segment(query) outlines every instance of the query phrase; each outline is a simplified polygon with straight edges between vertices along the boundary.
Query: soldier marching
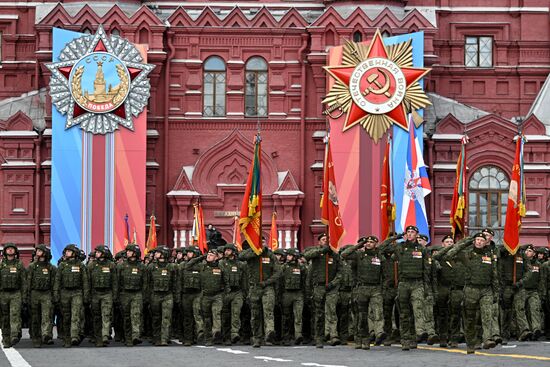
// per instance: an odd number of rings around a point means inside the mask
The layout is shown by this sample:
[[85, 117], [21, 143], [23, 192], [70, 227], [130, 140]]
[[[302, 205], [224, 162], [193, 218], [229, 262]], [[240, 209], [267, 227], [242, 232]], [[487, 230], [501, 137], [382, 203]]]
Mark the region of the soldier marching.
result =
[[[548, 249], [524, 244], [514, 256], [492, 241], [493, 231], [489, 228], [454, 243], [452, 236], [444, 236], [440, 244], [429, 245], [426, 237], [414, 226], [408, 226], [404, 233], [391, 235], [383, 242], [373, 235], [359, 238], [356, 244], [343, 246], [337, 254], [328, 245], [328, 235], [318, 235], [318, 244], [301, 252], [295, 249], [273, 251], [265, 246], [259, 255], [249, 248], [239, 252], [234, 243], [210, 249], [204, 254], [195, 246], [173, 251], [162, 245], [147, 254], [142, 261], [140, 246], [132, 243], [114, 257], [106, 245], [99, 245], [90, 254], [86, 264], [79, 248], [72, 244], [67, 245], [57, 266], [52, 265], [50, 249], [44, 245], [37, 246], [29, 267], [24, 267], [15, 244], [4, 244], [0, 266], [0, 317], [4, 348], [15, 346], [22, 337], [22, 310], [29, 309], [29, 333], [34, 348], [54, 344], [53, 325], [66, 348], [78, 346], [86, 337], [98, 347], [107, 347], [113, 338], [131, 347], [148, 340], [155, 346], [168, 346], [177, 337], [183, 346], [248, 343], [258, 348], [264, 345], [298, 345], [312, 341], [316, 346], [349, 344], [358, 349], [369, 350], [372, 346], [400, 344], [404, 351], [416, 348], [421, 342], [446, 348], [456, 348], [464, 341], [469, 354], [481, 348], [489, 349], [514, 339], [522, 341], [550, 338], [550, 266]], [[274, 322], [278, 311], [282, 321]]]

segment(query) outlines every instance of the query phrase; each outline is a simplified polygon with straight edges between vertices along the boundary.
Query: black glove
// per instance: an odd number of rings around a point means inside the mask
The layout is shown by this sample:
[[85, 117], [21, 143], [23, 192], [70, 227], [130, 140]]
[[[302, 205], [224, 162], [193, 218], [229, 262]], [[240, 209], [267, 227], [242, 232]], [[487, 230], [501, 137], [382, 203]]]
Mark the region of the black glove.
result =
[[513, 288], [517, 290], [521, 288], [522, 288], [522, 284], [519, 282], [517, 282], [513, 284]]
[[403, 231], [402, 233], [398, 233], [395, 237], [397, 239], [402, 239], [405, 235], [405, 234]]
[[325, 246], [323, 247], [321, 252], [324, 254], [328, 254], [330, 252], [330, 248], [329, 246]]

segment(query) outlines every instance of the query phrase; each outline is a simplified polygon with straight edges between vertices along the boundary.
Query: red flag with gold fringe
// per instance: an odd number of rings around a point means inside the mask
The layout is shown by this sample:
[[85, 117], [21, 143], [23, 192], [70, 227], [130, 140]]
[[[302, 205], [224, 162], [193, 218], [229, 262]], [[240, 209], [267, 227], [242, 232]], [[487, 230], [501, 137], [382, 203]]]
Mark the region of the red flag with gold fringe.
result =
[[335, 178], [334, 167], [330, 145], [330, 139], [327, 135], [326, 142], [323, 182], [323, 194], [321, 200], [321, 219], [322, 223], [328, 226], [329, 245], [334, 252], [337, 252], [345, 232], [340, 212]]
[[523, 168], [523, 147], [526, 140], [522, 133], [518, 138], [516, 144], [516, 148], [514, 164], [512, 168], [512, 172], [509, 192], [503, 241], [504, 245], [511, 254], [515, 255], [519, 247], [519, 235], [522, 223], [522, 218], [526, 215], [525, 198], [526, 200], [525, 190]]
[[451, 206], [450, 218], [451, 230], [454, 239], [457, 240], [465, 236], [465, 212], [467, 196], [466, 173], [466, 151], [465, 147], [468, 142], [468, 138], [465, 134], [461, 140], [461, 150], [458, 157], [456, 168], [456, 176], [452, 201]]

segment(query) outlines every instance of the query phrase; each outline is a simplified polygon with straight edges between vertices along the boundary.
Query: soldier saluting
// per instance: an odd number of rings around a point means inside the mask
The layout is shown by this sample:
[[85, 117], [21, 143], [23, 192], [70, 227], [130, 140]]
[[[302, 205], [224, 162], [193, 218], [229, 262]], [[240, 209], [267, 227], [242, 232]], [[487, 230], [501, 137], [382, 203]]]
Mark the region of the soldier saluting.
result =
[[487, 240], [484, 234], [480, 232], [471, 237], [469, 237], [459, 242], [444, 256], [444, 260], [454, 260], [460, 252], [465, 251], [465, 255], [459, 259], [463, 261], [466, 268], [466, 273], [464, 292], [464, 309], [465, 319], [464, 328], [468, 354], [475, 354], [475, 346], [479, 338], [477, 334], [477, 319], [478, 311], [481, 315], [483, 348], [488, 349], [496, 346], [495, 341], [491, 339], [493, 335], [499, 334], [495, 329], [493, 321], [493, 304], [498, 302], [499, 296], [499, 280], [497, 274], [497, 263], [490, 249], [485, 248]]
[[[342, 258], [351, 260], [355, 281], [355, 286], [352, 297], [357, 309], [358, 325], [356, 346], [366, 350], [370, 349], [370, 342], [369, 329], [373, 329], [376, 336], [375, 344], [380, 345], [385, 339], [383, 312], [382, 284], [383, 264], [385, 260], [376, 247], [379, 239], [375, 236], [361, 237], [355, 246], [352, 246], [343, 251]], [[368, 326], [369, 312], [372, 316], [373, 325]]]

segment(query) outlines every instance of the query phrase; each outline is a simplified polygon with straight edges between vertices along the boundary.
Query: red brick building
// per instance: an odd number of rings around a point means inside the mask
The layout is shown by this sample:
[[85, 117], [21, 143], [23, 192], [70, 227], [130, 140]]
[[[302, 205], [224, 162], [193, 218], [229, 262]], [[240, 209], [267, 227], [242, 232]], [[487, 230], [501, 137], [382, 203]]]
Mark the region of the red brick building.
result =
[[318, 202], [321, 185], [324, 131], [326, 124], [320, 99], [326, 94], [326, 75], [322, 68], [326, 63], [327, 49], [348, 39], [368, 41], [379, 27], [385, 36], [420, 31], [425, 33], [425, 64], [433, 69], [425, 84], [434, 105], [426, 111], [426, 154], [433, 190], [429, 198], [430, 221], [436, 241], [449, 230], [448, 219], [460, 133], [470, 135], [468, 177], [471, 189], [469, 226], [473, 228], [489, 225], [502, 228], [513, 153], [513, 141], [520, 120], [529, 140], [525, 153], [528, 192], [527, 215], [523, 229], [524, 240], [546, 245], [550, 235], [549, 197], [550, 189], [550, 116], [542, 101], [538, 109], [532, 106], [540, 90], [539, 101], [547, 100], [550, 87], [541, 88], [550, 71], [550, 13], [548, 0], [439, 0], [331, 1], [327, 0], [215, 1], [44, 1], [0, 1], [0, 220], [0, 243], [13, 241], [29, 248], [38, 243], [49, 243], [51, 140], [51, 109], [47, 90], [49, 75], [43, 63], [51, 61], [52, 26], [83, 32], [94, 32], [100, 23], [111, 33], [148, 46], [148, 62], [157, 66], [151, 75], [152, 95], [149, 105], [147, 164], [147, 214], [156, 213], [160, 241], [176, 246], [188, 245], [192, 221], [192, 205], [199, 196], [204, 206], [206, 222], [213, 224], [229, 239], [234, 214], [241, 201], [252, 150], [251, 139], [260, 124], [263, 138], [264, 205], [266, 213], [278, 212], [280, 239], [284, 246], [311, 246], [315, 234], [321, 231]]

